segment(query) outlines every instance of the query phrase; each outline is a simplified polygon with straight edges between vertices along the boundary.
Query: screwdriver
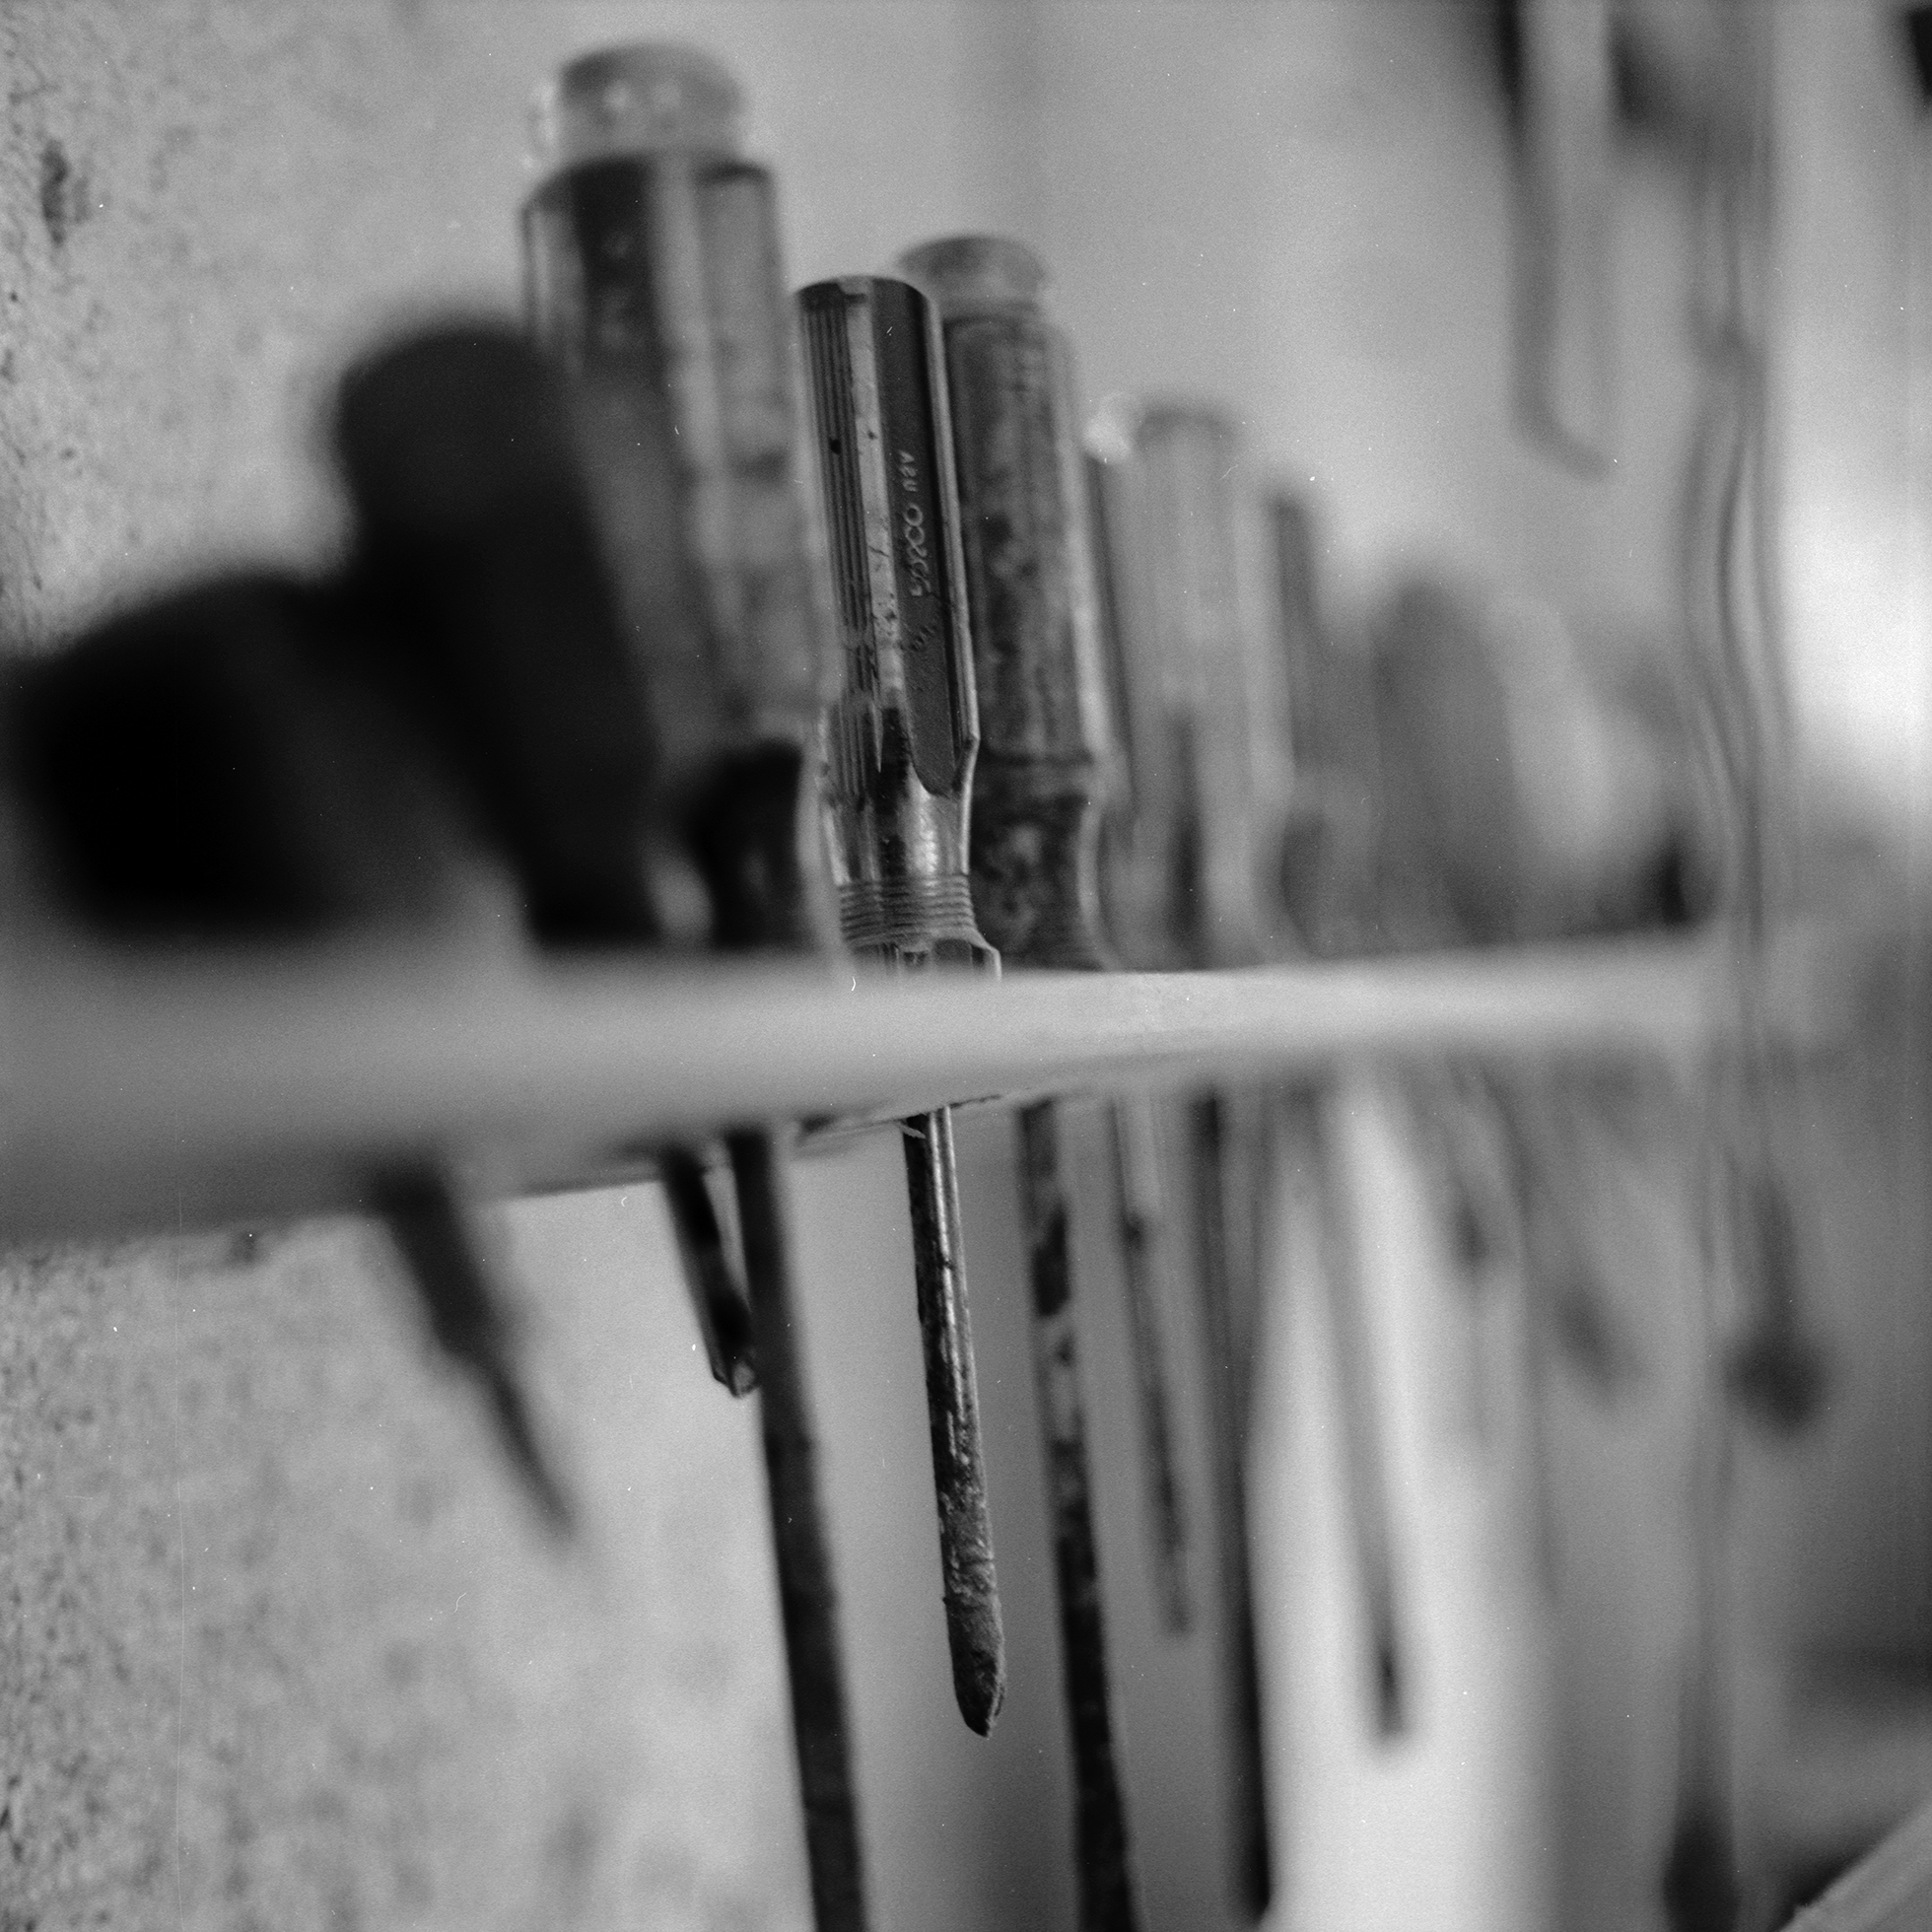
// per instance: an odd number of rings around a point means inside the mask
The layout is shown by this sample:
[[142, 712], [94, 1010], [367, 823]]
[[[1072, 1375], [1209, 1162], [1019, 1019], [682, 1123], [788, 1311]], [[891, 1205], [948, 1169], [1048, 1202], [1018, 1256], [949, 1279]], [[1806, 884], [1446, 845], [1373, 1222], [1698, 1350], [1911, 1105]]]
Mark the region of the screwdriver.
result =
[[[1144, 558], [1133, 527], [1118, 541], [1102, 458], [1089, 451], [1085, 461], [1111, 712], [1113, 759], [1101, 828], [1101, 896], [1108, 939], [1115, 955], [1136, 971], [1173, 970], [1185, 963], [1168, 905], [1181, 854], [1169, 730], [1159, 692], [1132, 673], [1120, 637], [1137, 599], [1125, 579]], [[1162, 1626], [1172, 1635], [1187, 1632], [1194, 1615], [1188, 1571], [1189, 1525], [1174, 1444], [1171, 1390], [1161, 1311], [1175, 1302], [1164, 1189], [1161, 1121], [1152, 1095], [1141, 1091], [1117, 1095], [1108, 1106], [1140, 1432], [1140, 1454], [1155, 1600]]]
[[[1194, 967], [1258, 963], [1264, 954], [1253, 862], [1254, 766], [1241, 693], [1245, 672], [1234, 503], [1238, 452], [1232, 433], [1215, 413], [1185, 405], [1150, 405], [1121, 396], [1104, 407], [1088, 433], [1114, 586], [1112, 643], [1128, 713], [1138, 717], [1130, 778], [1156, 882], [1140, 911], [1143, 956]], [[1274, 1890], [1262, 1689], [1250, 1568], [1246, 1471], [1252, 1328], [1260, 1258], [1259, 1202], [1272, 1180], [1265, 1113], [1253, 1095], [1208, 1093], [1188, 1103], [1188, 1144], [1195, 1198], [1196, 1284], [1207, 1376], [1219, 1610], [1219, 1666], [1235, 1903], [1250, 1922], [1266, 1913]]]
[[[908, 972], [952, 965], [997, 974], [999, 960], [974, 924], [969, 877], [969, 800], [979, 728], [940, 346], [929, 303], [914, 287], [896, 280], [855, 277], [812, 285], [796, 297], [829, 536], [836, 604], [845, 631], [845, 688], [829, 719], [827, 795], [843, 933], [850, 950]], [[949, 1109], [936, 1109], [902, 1124], [955, 1700], [969, 1728], [985, 1736], [1004, 1696], [1003, 1637], [996, 1584]]]
[[[531, 323], [574, 379], [603, 535], [639, 659], [654, 736], [656, 823], [703, 883], [717, 949], [801, 951], [832, 944], [812, 798], [819, 720], [836, 675], [796, 465], [795, 406], [771, 172], [738, 156], [739, 90], [712, 58], [688, 47], [647, 43], [586, 54], [566, 66], [541, 101], [538, 139], [550, 171], [526, 203], [522, 227]], [[726, 1134], [756, 1343], [761, 1420], [814, 1913], [821, 1932], [862, 1927], [866, 1911], [835, 1586], [797, 1316], [788, 1176], [791, 1128], [744, 1124]]]
[[[981, 930], [1009, 966], [1098, 971], [1108, 964], [1098, 938], [1097, 814], [1107, 742], [1094, 586], [1072, 408], [1070, 354], [1040, 304], [1045, 271], [1025, 247], [1002, 238], [959, 237], [924, 243], [901, 258], [900, 270], [932, 299], [940, 318], [981, 729], [970, 845], [972, 899]], [[1055, 1552], [1064, 1679], [1075, 1774], [1075, 1851], [1080, 1924], [1088, 1932], [1122, 1932], [1138, 1923], [1127, 1814], [1117, 1764], [1078, 1349], [1068, 1205], [1060, 1164], [1055, 1103], [1027, 1103], [1017, 1117], [1022, 1220], [1029, 1258], [1035, 1366]]]
[[[1360, 672], [1329, 648], [1319, 606], [1313, 519], [1299, 500], [1277, 493], [1267, 505], [1267, 531], [1276, 586], [1275, 609], [1281, 649], [1279, 693], [1287, 702], [1270, 751], [1288, 776], [1287, 797], [1314, 789], [1336, 836], [1323, 849], [1326, 872], [1301, 899], [1286, 865], [1281, 870], [1284, 909], [1299, 944], [1313, 952], [1362, 947], [1376, 935], [1374, 747]], [[1407, 1726], [1407, 1695], [1395, 1538], [1366, 1287], [1338, 1135], [1335, 1083], [1301, 1083], [1282, 1094], [1296, 1170], [1308, 1177], [1322, 1272], [1327, 1283], [1344, 1425], [1344, 1465], [1350, 1533], [1370, 1636], [1375, 1710], [1380, 1734], [1394, 1736]]]

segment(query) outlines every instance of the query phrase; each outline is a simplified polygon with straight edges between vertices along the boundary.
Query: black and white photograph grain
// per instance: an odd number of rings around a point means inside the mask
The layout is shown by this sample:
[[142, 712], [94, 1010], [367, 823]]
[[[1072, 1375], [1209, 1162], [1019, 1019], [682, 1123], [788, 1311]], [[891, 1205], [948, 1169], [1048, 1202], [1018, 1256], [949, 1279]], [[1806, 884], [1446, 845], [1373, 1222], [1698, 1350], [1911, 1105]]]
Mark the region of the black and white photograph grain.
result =
[[1932, 0], [0, 0], [0, 1932], [1932, 1932]]

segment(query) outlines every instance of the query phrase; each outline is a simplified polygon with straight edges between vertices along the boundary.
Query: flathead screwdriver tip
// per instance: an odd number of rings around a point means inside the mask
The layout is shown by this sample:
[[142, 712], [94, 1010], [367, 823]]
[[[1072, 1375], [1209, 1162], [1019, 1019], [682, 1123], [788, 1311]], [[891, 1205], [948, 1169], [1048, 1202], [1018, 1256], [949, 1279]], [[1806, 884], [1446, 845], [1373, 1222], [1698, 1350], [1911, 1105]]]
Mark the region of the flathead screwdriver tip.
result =
[[988, 1736], [1002, 1707], [1006, 1690], [1002, 1629], [997, 1597], [989, 1595], [968, 1606], [955, 1603], [948, 1606], [949, 1635], [952, 1640], [952, 1672], [956, 1702], [964, 1722], [977, 1736]]
[[702, 1344], [713, 1377], [734, 1397], [745, 1397], [757, 1388], [756, 1354], [751, 1310], [730, 1259], [707, 1183], [702, 1160], [688, 1148], [672, 1146], [659, 1150], [659, 1176]]

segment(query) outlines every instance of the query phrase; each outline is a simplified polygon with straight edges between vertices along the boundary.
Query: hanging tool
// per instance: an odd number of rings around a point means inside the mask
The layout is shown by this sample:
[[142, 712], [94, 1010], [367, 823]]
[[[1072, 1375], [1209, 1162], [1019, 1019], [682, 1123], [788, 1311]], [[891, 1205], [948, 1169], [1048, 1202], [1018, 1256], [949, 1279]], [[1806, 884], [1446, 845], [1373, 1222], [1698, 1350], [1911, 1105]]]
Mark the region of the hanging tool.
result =
[[[1108, 964], [1097, 936], [1096, 821], [1106, 750], [1105, 702], [1068, 350], [1040, 304], [1045, 272], [1023, 245], [999, 238], [960, 237], [927, 243], [901, 258], [901, 271], [932, 297], [941, 321], [982, 739], [972, 817], [971, 885], [980, 928], [1009, 966], [1096, 971]], [[1053, 1527], [1064, 1673], [1075, 1772], [1075, 1837], [1081, 1927], [1116, 1932], [1138, 1923], [1127, 1816], [1117, 1765], [1074, 1308], [1072, 1258], [1053, 1101], [1027, 1104], [1018, 1116], [1022, 1214], [1029, 1255], [1035, 1362]]]
[[[627, 943], [652, 931], [643, 854], [650, 760], [635, 670], [623, 644], [562, 384], [518, 338], [495, 325], [450, 326], [394, 346], [355, 367], [342, 382], [334, 443], [358, 519], [341, 636], [347, 663], [391, 687], [479, 809], [492, 844], [513, 860], [533, 936], [547, 948]], [[506, 1439], [542, 1488], [541, 1466], [508, 1361], [504, 1325], [486, 1292], [486, 1263], [467, 1236], [460, 1205], [440, 1173], [397, 1170], [380, 1177], [388, 1223], [427, 1293], [438, 1338], [486, 1383]]]
[[[1182, 821], [1173, 790], [1166, 715], [1149, 681], [1132, 676], [1120, 640], [1132, 591], [1126, 579], [1143, 561], [1135, 529], [1116, 542], [1102, 459], [1089, 452], [1086, 467], [1112, 725], [1113, 766], [1107, 775], [1101, 832], [1101, 897], [1108, 938], [1114, 954], [1133, 970], [1175, 970], [1186, 962], [1170, 914]], [[1140, 1434], [1142, 1484], [1155, 1602], [1162, 1625], [1171, 1635], [1187, 1632], [1193, 1614], [1188, 1574], [1189, 1527], [1176, 1451], [1164, 1310], [1176, 1304], [1172, 1244], [1165, 1200], [1162, 1123], [1154, 1096], [1142, 1091], [1114, 1096], [1109, 1118]]]
[[[908, 972], [950, 966], [997, 973], [1000, 961], [975, 925], [969, 879], [969, 810], [978, 723], [949, 423], [936, 322], [924, 296], [903, 281], [857, 277], [813, 285], [796, 297], [828, 525], [837, 608], [845, 630], [845, 688], [830, 718], [826, 792], [844, 937], [853, 952]], [[942, 1107], [902, 1124], [955, 1699], [970, 1729], [987, 1734], [1004, 1696], [1003, 1637], [996, 1582], [967, 1295], [950, 1110]]]
[[[1134, 923], [1131, 957], [1150, 966], [1256, 965], [1264, 955], [1255, 866], [1256, 775], [1238, 532], [1238, 451], [1232, 430], [1213, 412], [1185, 405], [1146, 405], [1119, 397], [1102, 409], [1088, 434], [1109, 568], [1112, 658], [1129, 750], [1131, 864], [1114, 901]], [[1266, 1101], [1253, 1092], [1196, 1096], [1187, 1111], [1216, 1535], [1220, 1672], [1236, 1904], [1250, 1920], [1265, 1913], [1273, 1889], [1263, 1700], [1251, 1579], [1246, 1476], [1254, 1315], [1266, 1246], [1260, 1210], [1276, 1180]]]
[[[646, 762], [631, 666], [615, 622], [559, 385], [527, 346], [493, 324], [453, 324], [388, 347], [355, 367], [342, 384], [334, 436], [357, 515], [349, 567], [325, 585], [256, 574], [193, 587], [121, 619], [29, 673], [16, 708], [20, 774], [68, 892], [85, 918], [123, 936], [270, 941], [359, 934], [414, 940], [459, 931], [486, 854], [519, 884], [532, 934], [548, 947], [600, 943], [632, 929], [641, 903], [640, 842]], [[509, 1302], [440, 1155], [398, 1148], [372, 1166], [367, 1185], [420, 1295], [434, 1339], [484, 1387], [504, 1444], [545, 1518], [563, 1528], [570, 1508], [523, 1395]]]
[[[588, 54], [567, 65], [543, 98], [537, 130], [547, 172], [523, 210], [526, 282], [532, 325], [572, 378], [605, 547], [637, 653], [654, 741], [655, 822], [701, 878], [710, 909], [710, 943], [721, 951], [804, 950], [832, 944], [813, 800], [819, 723], [837, 674], [796, 467], [795, 414], [771, 172], [739, 156], [740, 96], [732, 77], [708, 56], [685, 47], [644, 44]], [[790, 1128], [745, 1124], [726, 1135], [756, 1344], [762, 1428], [814, 1909], [820, 1932], [863, 1926], [864, 1890], [834, 1580], [798, 1326], [787, 1174]]]

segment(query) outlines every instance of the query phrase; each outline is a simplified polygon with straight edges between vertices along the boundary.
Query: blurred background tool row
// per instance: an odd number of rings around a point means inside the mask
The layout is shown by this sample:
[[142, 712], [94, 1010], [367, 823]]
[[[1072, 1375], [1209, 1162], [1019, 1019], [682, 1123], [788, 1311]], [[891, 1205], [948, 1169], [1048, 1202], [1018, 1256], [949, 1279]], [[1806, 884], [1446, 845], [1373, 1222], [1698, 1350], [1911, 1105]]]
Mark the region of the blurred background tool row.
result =
[[[1921, 865], [1928, 247], [1923, 20], [1884, 4], [839, 5], [254, 9], [172, 2], [147, 14], [25, 7], [3, 29], [16, 107], [0, 157], [0, 613], [11, 645], [1, 1370], [13, 1588], [0, 1908], [23, 1919], [228, 1923], [1777, 1925], [1932, 1787]], [[856, 363], [789, 366], [798, 285]], [[644, 69], [601, 53], [645, 33], [704, 48]], [[820, 722], [842, 705], [850, 761], [820, 783]], [[531, 174], [519, 173], [522, 101], [550, 73]]]

